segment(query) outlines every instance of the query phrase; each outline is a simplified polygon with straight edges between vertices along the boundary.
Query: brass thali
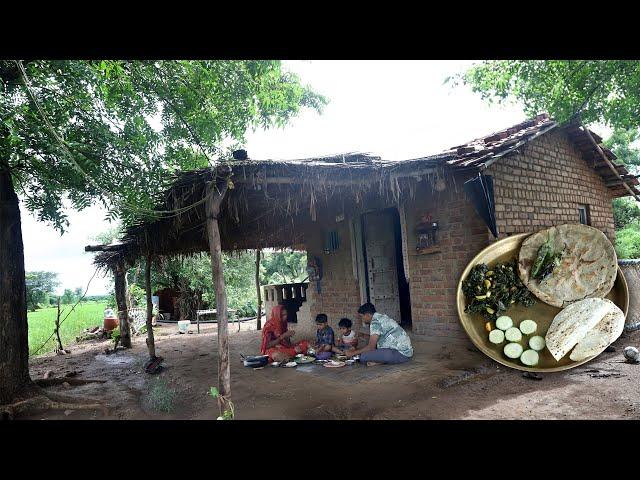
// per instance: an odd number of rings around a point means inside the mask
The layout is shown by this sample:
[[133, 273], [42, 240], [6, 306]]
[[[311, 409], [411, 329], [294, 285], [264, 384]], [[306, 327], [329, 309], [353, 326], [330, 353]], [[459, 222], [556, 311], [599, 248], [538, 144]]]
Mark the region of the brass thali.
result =
[[[592, 360], [597, 354], [579, 362], [570, 361], [569, 354], [557, 362], [546, 348], [541, 351], [538, 365], [534, 367], [528, 367], [515, 360], [510, 359], [504, 355], [503, 350], [504, 345], [496, 345], [489, 342], [488, 333], [485, 328], [486, 321], [482, 316], [477, 314], [465, 313], [466, 300], [462, 290], [462, 280], [466, 278], [473, 266], [479, 263], [487, 263], [490, 267], [498, 263], [517, 259], [522, 242], [531, 233], [525, 233], [508, 237], [489, 246], [480, 252], [467, 266], [461, 276], [457, 290], [457, 306], [460, 322], [474, 344], [479, 349], [485, 354], [500, 364], [519, 370], [533, 372], [554, 372], [570, 369]], [[555, 316], [561, 309], [547, 304], [536, 298], [536, 303], [528, 308], [518, 305], [509, 309], [505, 314], [512, 318], [516, 327], [523, 319], [533, 319], [538, 325], [538, 330], [536, 334], [544, 336]], [[629, 296], [627, 283], [619, 266], [613, 288], [605, 298], [610, 299], [627, 315], [629, 304]]]

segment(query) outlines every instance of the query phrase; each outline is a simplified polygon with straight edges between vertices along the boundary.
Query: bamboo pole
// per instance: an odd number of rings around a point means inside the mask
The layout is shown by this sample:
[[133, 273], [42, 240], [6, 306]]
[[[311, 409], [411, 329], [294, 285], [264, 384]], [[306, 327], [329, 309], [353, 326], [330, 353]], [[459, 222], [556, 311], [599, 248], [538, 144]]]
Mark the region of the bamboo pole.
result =
[[153, 308], [151, 292], [151, 265], [152, 255], [148, 253], [145, 268], [145, 289], [146, 293], [147, 315], [146, 321], [147, 331], [147, 337], [146, 342], [148, 347], [150, 359], [156, 359], [155, 345], [152, 322]]
[[588, 128], [587, 129], [581, 121], [580, 123], [583, 129], [591, 142], [595, 147], [607, 165], [610, 169], [622, 183], [628, 192], [638, 201], [640, 201], [640, 199], [637, 194], [633, 191], [622, 177], [615, 167], [595, 140], [592, 135]]
[[255, 278], [257, 294], [257, 330], [261, 330], [262, 326], [261, 327], [262, 304], [261, 292], [260, 279], [260, 272], [261, 250], [257, 248], [256, 253], [256, 269]]
[[221, 165], [218, 169], [215, 179], [207, 184], [207, 197], [205, 205], [208, 241], [211, 259], [212, 275], [215, 290], [217, 317], [218, 343], [218, 389], [219, 393], [218, 402], [221, 416], [227, 411], [231, 409], [230, 400], [230, 376], [228, 330], [227, 299], [224, 278], [219, 225], [218, 218], [221, 203], [228, 188], [228, 179], [231, 173], [230, 167]]

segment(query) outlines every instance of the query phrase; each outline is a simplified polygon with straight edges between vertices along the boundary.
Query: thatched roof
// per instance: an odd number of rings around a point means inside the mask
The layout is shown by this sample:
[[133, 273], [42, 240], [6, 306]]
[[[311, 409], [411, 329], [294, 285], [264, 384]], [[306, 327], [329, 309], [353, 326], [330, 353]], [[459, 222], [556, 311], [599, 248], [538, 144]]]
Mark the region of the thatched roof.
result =
[[[454, 179], [458, 172], [481, 171], [499, 158], [515, 152], [531, 140], [556, 128], [564, 129], [605, 181], [615, 196], [625, 196], [627, 192], [603, 161], [582, 130], [574, 124], [560, 127], [545, 114], [530, 120], [435, 155], [401, 161], [388, 161], [368, 154], [348, 153], [322, 157], [292, 160], [228, 160], [220, 163], [232, 167], [233, 188], [229, 189], [223, 201], [218, 219], [223, 251], [259, 248], [281, 248], [295, 246], [304, 242], [302, 227], [315, 220], [317, 213], [328, 207], [330, 201], [340, 198], [345, 203], [357, 204], [375, 196], [397, 201], [403, 195], [412, 194], [419, 182], [426, 179], [432, 186], [436, 178]], [[182, 210], [179, 213], [141, 222], [127, 229], [120, 243], [103, 249], [96, 257], [95, 264], [104, 267], [110, 266], [120, 259], [132, 261], [148, 252], [157, 255], [189, 254], [208, 250], [205, 223], [204, 201], [206, 186], [217, 175], [215, 170], [208, 168], [178, 174], [157, 209], [161, 211]], [[616, 169], [634, 186], [639, 182], [621, 165]], [[613, 161], [616, 155], [602, 147], [608, 157]]]

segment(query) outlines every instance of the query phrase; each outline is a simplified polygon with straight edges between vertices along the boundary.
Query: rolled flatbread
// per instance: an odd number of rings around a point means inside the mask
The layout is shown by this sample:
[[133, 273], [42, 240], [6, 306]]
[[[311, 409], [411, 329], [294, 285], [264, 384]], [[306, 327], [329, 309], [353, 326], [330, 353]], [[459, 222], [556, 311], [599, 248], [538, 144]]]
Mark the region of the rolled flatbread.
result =
[[[525, 286], [538, 298], [548, 304], [561, 308], [586, 298], [604, 298], [613, 287], [617, 274], [617, 257], [613, 246], [604, 233], [595, 228], [580, 224], [566, 224], [539, 231], [523, 240], [518, 259], [518, 273]], [[531, 277], [531, 269], [537, 257], [539, 248], [551, 237], [554, 252], [563, 252], [560, 263], [547, 278], [540, 281]]]
[[557, 314], [554, 318], [546, 334], [545, 339], [547, 348], [556, 360], [558, 361], [562, 358], [595, 327], [600, 323], [603, 318], [611, 311], [611, 301], [605, 299], [595, 298], [589, 298], [569, 305]]
[[622, 334], [624, 328], [625, 318], [624, 312], [616, 305], [610, 301], [609, 311], [596, 326], [587, 333], [577, 344], [571, 353], [569, 358], [574, 361], [581, 361], [593, 356], [600, 354]]

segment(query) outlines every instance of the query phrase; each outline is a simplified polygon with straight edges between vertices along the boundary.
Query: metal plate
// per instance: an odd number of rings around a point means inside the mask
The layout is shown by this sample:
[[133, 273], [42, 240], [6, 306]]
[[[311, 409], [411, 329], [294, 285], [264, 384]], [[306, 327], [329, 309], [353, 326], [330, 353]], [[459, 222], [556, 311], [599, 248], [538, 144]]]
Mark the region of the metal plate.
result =
[[[485, 263], [492, 267], [496, 263], [509, 261], [517, 258], [522, 241], [532, 233], [526, 233], [511, 236], [496, 242], [483, 250], [469, 263], [463, 272], [459, 281], [457, 291], [457, 306], [459, 319], [463, 327], [476, 347], [488, 356], [499, 363], [508, 367], [524, 371], [535, 372], [552, 372], [570, 369], [583, 364], [593, 359], [596, 355], [579, 362], [570, 361], [568, 354], [557, 362], [546, 348], [540, 352], [539, 364], [535, 367], [528, 367], [521, 364], [519, 360], [512, 360], [504, 355], [503, 350], [505, 343], [496, 345], [489, 342], [488, 333], [485, 328], [486, 320], [481, 315], [464, 312], [466, 300], [462, 290], [462, 280], [466, 278], [473, 266], [479, 263]], [[505, 314], [512, 318], [516, 327], [523, 319], [532, 319], [539, 325], [536, 334], [544, 337], [554, 317], [561, 309], [547, 304], [536, 298], [536, 303], [531, 307], [527, 308], [520, 305], [510, 308]], [[605, 298], [612, 300], [627, 316], [629, 304], [629, 296], [627, 283], [619, 266], [617, 276], [612, 289]]]

